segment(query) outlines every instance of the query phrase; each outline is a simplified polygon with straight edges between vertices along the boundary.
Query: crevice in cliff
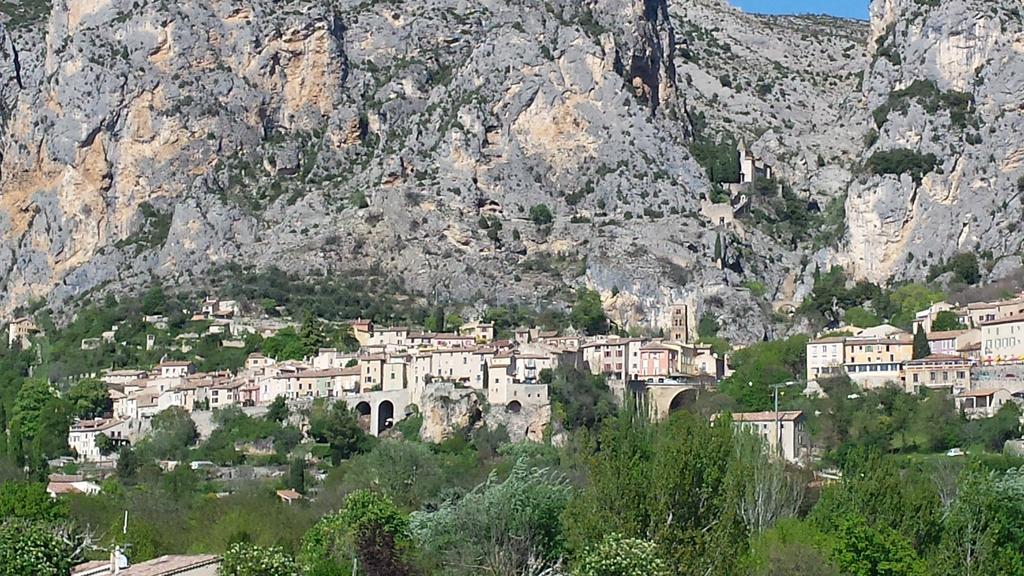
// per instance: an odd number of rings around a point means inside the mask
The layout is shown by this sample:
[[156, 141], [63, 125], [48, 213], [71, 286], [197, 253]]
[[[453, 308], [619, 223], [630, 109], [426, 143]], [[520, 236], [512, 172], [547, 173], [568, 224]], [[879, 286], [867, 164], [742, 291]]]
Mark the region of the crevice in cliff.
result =
[[12, 40], [10, 43], [12, 54], [12, 62], [16, 81], [19, 89], [24, 89], [24, 86], [21, 71], [21, 64], [18, 49]]

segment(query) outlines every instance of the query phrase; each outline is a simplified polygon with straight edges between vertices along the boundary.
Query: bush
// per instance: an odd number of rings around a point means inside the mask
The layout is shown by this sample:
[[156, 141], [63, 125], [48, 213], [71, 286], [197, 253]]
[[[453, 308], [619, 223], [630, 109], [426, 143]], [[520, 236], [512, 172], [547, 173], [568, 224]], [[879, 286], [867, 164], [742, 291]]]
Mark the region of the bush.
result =
[[553, 215], [549, 207], [545, 204], [539, 204], [531, 207], [529, 212], [529, 216], [531, 220], [535, 225], [540, 226], [551, 224], [553, 220]]
[[975, 254], [966, 252], [955, 254], [949, 261], [939, 265], [934, 265], [929, 269], [928, 278], [929, 281], [933, 280], [939, 276], [948, 272], [953, 272], [956, 280], [963, 283], [971, 285], [977, 284], [981, 279], [979, 263]]
[[867, 169], [877, 175], [896, 175], [909, 174], [916, 183], [920, 183], [924, 175], [933, 171], [938, 165], [938, 158], [933, 154], [921, 154], [908, 149], [896, 149], [892, 150], [875, 152], [867, 161]]
[[299, 570], [294, 560], [281, 549], [276, 547], [262, 547], [244, 543], [235, 543], [223, 554], [221, 566], [218, 570], [218, 576], [299, 576]]
[[573, 572], [574, 576], [668, 576], [670, 572], [665, 562], [659, 557], [656, 544], [643, 540], [623, 537], [613, 533], [605, 536], [601, 543], [585, 552]]

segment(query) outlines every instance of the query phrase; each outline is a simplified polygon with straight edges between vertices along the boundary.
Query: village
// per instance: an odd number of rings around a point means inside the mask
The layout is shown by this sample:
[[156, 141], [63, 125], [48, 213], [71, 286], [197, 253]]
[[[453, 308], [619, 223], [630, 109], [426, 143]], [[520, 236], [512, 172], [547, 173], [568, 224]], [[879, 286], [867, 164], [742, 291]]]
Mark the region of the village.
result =
[[[177, 406], [204, 422], [203, 414], [235, 406], [259, 412], [281, 396], [292, 406], [307, 406], [315, 399], [344, 400], [366, 432], [376, 437], [440, 398], [452, 400], [473, 392], [510, 420], [521, 420], [513, 439], [543, 441], [550, 425], [550, 374], [559, 367], [572, 367], [603, 377], [620, 402], [628, 398], [642, 401], [656, 420], [692, 404], [701, 393], [712, 392], [731, 372], [728, 355], [715, 353], [710, 345], [697, 343], [693, 310], [682, 304], [671, 307], [661, 337], [589, 336], [525, 327], [514, 330], [511, 338], [497, 338], [492, 322], [467, 322], [451, 333], [433, 333], [402, 326], [379, 326], [370, 320], [356, 319], [344, 323], [359, 349], [348, 352], [326, 347], [301, 360], [278, 360], [258, 352], [250, 353], [239, 371], [198, 372], [190, 360], [165, 360], [154, 366], [110, 369], [94, 376], [106, 384], [114, 409], [103, 417], [73, 423], [67, 442], [77, 461], [110, 467], [117, 457], [116, 447], [137, 442], [148, 433], [153, 416]], [[916, 314], [911, 332], [886, 324], [865, 329], [844, 325], [806, 344], [806, 395], [825, 394], [818, 381], [844, 374], [864, 391], [893, 385], [912, 394], [938, 390], [953, 397], [957, 409], [969, 418], [992, 418], [1005, 403], [1024, 403], [1024, 299], [1024, 295], [1005, 300], [958, 306], [941, 301]], [[770, 446], [795, 463], [812, 464], [801, 412], [776, 411], [732, 414], [733, 421], [762, 435]], [[237, 302], [206, 298], [190, 319], [208, 322], [207, 332], [223, 335], [222, 346], [237, 346], [247, 334], [258, 332], [267, 337], [296, 324], [241, 314]], [[9, 344], [30, 347], [37, 327], [26, 317], [9, 324]], [[160, 327], [167, 320], [161, 316], [147, 316], [144, 321]], [[180, 352], [189, 352], [189, 338], [180, 340]], [[117, 325], [102, 337], [116, 338]], [[952, 322], [958, 329], [933, 329]], [[89, 339], [84, 339], [83, 350], [96, 345]]]

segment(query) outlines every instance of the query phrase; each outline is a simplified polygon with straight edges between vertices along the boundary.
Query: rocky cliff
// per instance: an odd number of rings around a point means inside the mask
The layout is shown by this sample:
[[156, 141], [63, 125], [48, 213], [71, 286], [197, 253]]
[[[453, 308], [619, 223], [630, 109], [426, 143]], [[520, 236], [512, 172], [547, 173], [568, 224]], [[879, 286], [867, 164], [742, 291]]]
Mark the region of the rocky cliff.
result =
[[[410, 290], [458, 303], [559, 301], [575, 285], [598, 288], [614, 318], [624, 324], [656, 324], [668, 303], [682, 301], [719, 313], [728, 336], [746, 343], [773, 333], [772, 306], [795, 305], [806, 292], [812, 263], [843, 262], [870, 279], [920, 274], [926, 263], [960, 248], [990, 249], [1003, 267], [1019, 251], [1019, 196], [1012, 196], [1022, 155], [1013, 137], [1020, 120], [1019, 1], [1001, 0], [993, 11], [962, 0], [924, 7], [915, 0], [875, 1], [872, 25], [826, 18], [774, 18], [742, 14], [720, 0], [518, 0], [390, 2], [57, 0], [47, 12], [35, 1], [14, 12], [0, 32], [0, 311], [42, 298], [57, 307], [95, 289], [131, 290], [158, 278], [169, 284], [202, 284], [208, 270], [229, 262], [321, 275], [372, 268], [402, 279]], [[779, 233], [781, 223], [758, 217], [723, 225], [706, 214], [712, 184], [691, 153], [694, 141], [728, 136], [745, 142], [793, 187], [785, 208], [810, 215], [800, 226], [819, 227], [829, 206], [845, 235]], [[901, 147], [934, 154], [941, 165], [921, 178], [874, 173], [866, 168], [873, 153]], [[898, 95], [917, 79], [933, 79], [939, 105]], [[967, 114], [947, 110], [950, 90], [974, 94]], [[895, 97], [883, 122], [871, 113]], [[715, 260], [716, 244], [725, 244], [722, 267]]]
[[860, 275], [880, 282], [889, 278], [920, 278], [934, 265], [962, 250], [978, 253], [993, 278], [1021, 269], [1024, 235], [1021, 224], [1024, 186], [1024, 78], [1024, 4], [1019, 0], [921, 2], [916, 0], [875, 0], [871, 6], [870, 60], [865, 69], [861, 107], [865, 145], [860, 172], [851, 183], [846, 208], [849, 228], [841, 258]]

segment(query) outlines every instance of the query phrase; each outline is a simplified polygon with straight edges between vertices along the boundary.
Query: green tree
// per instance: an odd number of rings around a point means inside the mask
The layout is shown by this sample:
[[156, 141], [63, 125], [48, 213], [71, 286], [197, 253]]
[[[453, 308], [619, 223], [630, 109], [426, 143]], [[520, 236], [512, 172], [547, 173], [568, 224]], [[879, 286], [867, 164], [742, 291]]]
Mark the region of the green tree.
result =
[[716, 235], [716, 240], [714, 250], [714, 257], [716, 262], [722, 260], [724, 256], [723, 246], [722, 241], [721, 234]]
[[[552, 416], [560, 420], [567, 430], [572, 430], [582, 427], [593, 429], [605, 419], [615, 415], [617, 404], [604, 376], [591, 374], [590, 372], [573, 367], [559, 367], [554, 372], [549, 371], [550, 379], [550, 394], [552, 405]], [[543, 370], [541, 375], [542, 382], [546, 375]]]
[[313, 406], [309, 421], [309, 434], [319, 442], [325, 442], [330, 445], [333, 463], [337, 464], [356, 454], [367, 451], [370, 447], [371, 440], [359, 424], [356, 416], [342, 399], [330, 404], [318, 400]]
[[307, 354], [307, 350], [301, 338], [294, 328], [288, 327], [278, 331], [274, 336], [264, 339], [261, 345], [261, 351], [266, 355], [279, 361], [288, 360], [302, 360]]
[[327, 344], [328, 340], [323, 322], [310, 311], [305, 311], [304, 318], [299, 333], [299, 339], [303, 349], [303, 356], [311, 356], [316, 354], [318, 350]]
[[849, 325], [856, 326], [862, 328], [868, 328], [880, 325], [882, 322], [874, 313], [870, 312], [860, 306], [847, 309], [844, 315], [844, 321]]
[[715, 316], [709, 312], [704, 312], [698, 322], [698, 336], [702, 339], [708, 339], [717, 337], [718, 332], [720, 328], [719, 324]]
[[537, 226], [542, 226], [550, 224], [553, 220], [553, 215], [549, 207], [545, 204], [539, 204], [531, 207], [529, 213], [531, 221]]
[[302, 538], [301, 554], [302, 564], [307, 572], [316, 573], [347, 564], [353, 555], [358, 555], [363, 562], [369, 559], [358, 553], [360, 535], [370, 533], [374, 539], [389, 537], [392, 548], [404, 546], [409, 541], [409, 520], [386, 496], [366, 490], [357, 490], [348, 495], [341, 509], [320, 519]]
[[573, 571], [573, 576], [669, 576], [670, 572], [665, 562], [660, 557], [655, 543], [639, 539], [626, 538], [614, 533], [605, 536], [599, 544], [587, 550], [581, 557]]
[[80, 419], [90, 419], [103, 416], [112, 410], [112, 402], [106, 384], [99, 380], [88, 378], [78, 382], [70, 388], [67, 394], [67, 400], [71, 407], [73, 416]]
[[294, 560], [279, 547], [263, 547], [241, 542], [230, 546], [223, 556], [218, 572], [218, 576], [299, 576], [299, 569]]
[[917, 359], [924, 358], [930, 355], [930, 348], [927, 336], [922, 326], [919, 325], [914, 334], [913, 341], [913, 359]]
[[117, 447], [109, 436], [105, 433], [101, 433], [96, 436], [95, 442], [96, 446], [102, 455], [107, 456], [117, 451]]
[[157, 413], [151, 420], [152, 432], [142, 445], [145, 452], [155, 458], [183, 460], [187, 459], [188, 448], [194, 444], [198, 437], [198, 432], [195, 424], [188, 412], [181, 407], [174, 406]]
[[0, 487], [0, 518], [17, 518], [34, 521], [57, 522], [68, 518], [69, 510], [67, 502], [63, 500], [56, 500], [50, 497], [43, 484], [34, 482], [6, 481]]
[[957, 495], [946, 518], [943, 539], [939, 550], [941, 573], [973, 575], [993, 574], [1016, 576], [1024, 575], [1024, 550], [1020, 547], [1024, 539], [1024, 471], [1018, 468], [1001, 473], [986, 470], [976, 465], [970, 465], [961, 474]]
[[[784, 340], [778, 340], [758, 343], [735, 352], [731, 359], [733, 374], [721, 383], [720, 389], [738, 402], [742, 410], [769, 410], [773, 404], [773, 392], [771, 386], [801, 379], [806, 366], [806, 345], [809, 338], [805, 335], [797, 335]], [[784, 396], [788, 391], [783, 389], [780, 393]]]
[[932, 331], [936, 332], [943, 331], [961, 330], [966, 328], [959, 320], [955, 312], [951, 311], [941, 311], [936, 316], [936, 317], [932, 323]]
[[651, 425], [634, 414], [634, 410], [627, 410], [602, 429], [600, 448], [589, 466], [590, 487], [576, 495], [563, 517], [570, 550], [579, 554], [611, 532], [630, 538], [648, 539], [655, 542], [677, 574], [734, 574], [747, 544], [747, 532], [739, 512], [742, 470], [736, 463], [732, 426], [728, 421], [712, 426], [697, 416], [683, 412], [674, 413], [667, 422]]
[[167, 299], [162, 287], [156, 286], [147, 290], [144, 295], [141, 302], [141, 310], [143, 314], [147, 315], [166, 314], [166, 303]]
[[306, 490], [305, 469], [305, 462], [300, 458], [295, 458], [290, 462], [287, 487], [292, 489], [301, 494], [305, 494]]
[[28, 450], [24, 455], [31, 463], [45, 456], [54, 456], [65, 451], [67, 446], [67, 436], [71, 420], [67, 403], [56, 396], [47, 382], [37, 379], [30, 379], [25, 381], [16, 396], [12, 424], [12, 431], [16, 426], [22, 443], [16, 450]]
[[278, 394], [270, 404], [266, 413], [264, 416], [267, 420], [280, 423], [286, 421], [289, 415], [289, 410], [284, 396]]
[[609, 323], [604, 311], [600, 295], [597, 291], [581, 288], [576, 291], [576, 299], [570, 314], [570, 320], [573, 326], [591, 335], [607, 334], [609, 327]]
[[546, 469], [537, 469], [521, 461], [514, 465], [507, 478], [500, 480], [498, 474], [492, 474], [488, 480], [460, 499], [446, 501], [433, 512], [415, 512], [410, 518], [410, 528], [415, 540], [421, 548], [438, 557], [453, 574], [465, 575], [487, 573], [522, 574], [528, 566], [539, 570], [550, 566], [561, 556], [562, 548], [560, 517], [573, 491], [563, 476]]
[[70, 573], [72, 564], [76, 559], [74, 550], [67, 540], [58, 536], [51, 527], [44, 523], [31, 521], [16, 517], [4, 518], [0, 527], [0, 576], [65, 576]]
[[906, 540], [894, 531], [884, 526], [875, 527], [869, 525], [862, 517], [850, 516], [841, 519], [837, 524], [834, 534], [833, 558], [839, 568], [851, 576], [927, 576], [928, 572], [925, 564]]
[[140, 459], [136, 451], [129, 446], [122, 446], [118, 451], [118, 457], [116, 463], [116, 470], [117, 476], [123, 483], [133, 483], [141, 465]]

